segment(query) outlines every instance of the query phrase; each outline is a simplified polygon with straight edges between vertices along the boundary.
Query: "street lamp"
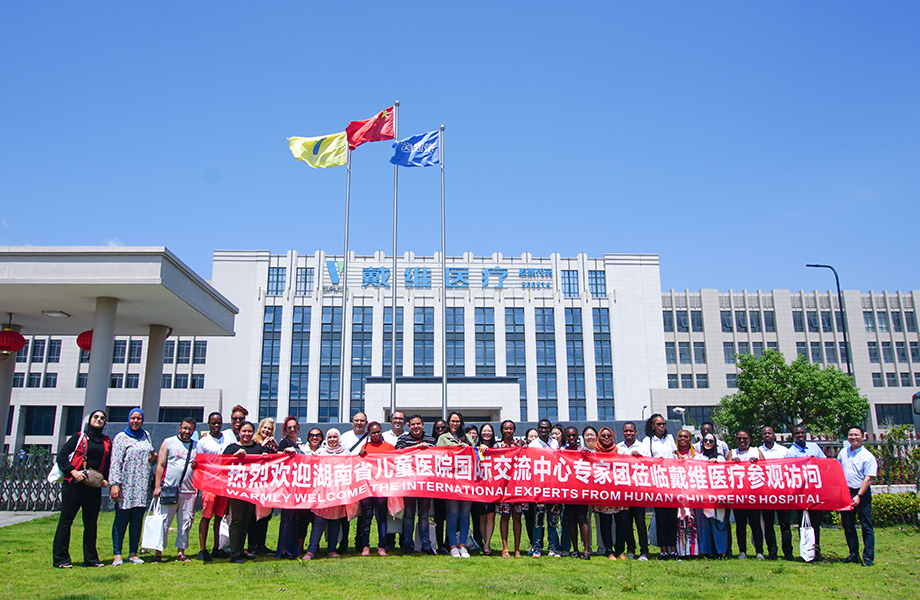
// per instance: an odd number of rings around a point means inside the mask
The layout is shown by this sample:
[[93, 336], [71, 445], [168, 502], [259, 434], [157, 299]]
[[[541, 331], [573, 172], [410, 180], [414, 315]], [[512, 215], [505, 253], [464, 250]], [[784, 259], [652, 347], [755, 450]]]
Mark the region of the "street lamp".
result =
[[645, 411], [648, 407], [649, 406], [645, 405], [642, 408], [642, 419], [644, 422], [645, 418], [644, 415]]
[[827, 268], [831, 270], [835, 277], [838, 299], [838, 301], [843, 319], [843, 336], [846, 353], [848, 376], [853, 377], [850, 360], [851, 350], [848, 341], [848, 322], [846, 316], [838, 275], [835, 269], [831, 265], [815, 264], [806, 264], [806, 267], [813, 268]]
[[673, 412], [679, 415], [681, 419], [682, 423], [682, 427], [686, 428], [685, 414], [687, 409], [683, 407], [673, 407]]

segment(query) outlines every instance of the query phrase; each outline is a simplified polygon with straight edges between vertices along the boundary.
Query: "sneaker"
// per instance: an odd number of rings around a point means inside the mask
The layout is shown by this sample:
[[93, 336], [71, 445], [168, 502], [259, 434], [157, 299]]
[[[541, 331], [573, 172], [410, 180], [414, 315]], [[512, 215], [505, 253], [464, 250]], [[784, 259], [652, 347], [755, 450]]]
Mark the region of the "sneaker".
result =
[[244, 564], [245, 560], [241, 557], [233, 557], [230, 562], [234, 564]]
[[335, 559], [341, 558], [341, 555], [339, 553], [335, 552], [331, 552], [327, 554], [327, 556], [328, 558]]
[[857, 563], [861, 562], [858, 556], [853, 555], [849, 555], [844, 559], [840, 562], [847, 563]]
[[556, 552], [551, 550], [548, 554], [551, 558], [561, 558], [561, 556], [560, 554]]
[[422, 554], [433, 556], [437, 554], [437, 552], [432, 548], [427, 548], [429, 549], [424, 549], [422, 550]]
[[130, 563], [135, 564], [143, 564], [144, 560], [140, 559], [140, 558], [136, 556], [134, 557], [130, 557], [127, 559]]
[[455, 547], [456, 548], [451, 548], [449, 552], [451, 557], [457, 558], [461, 558], [461, 554], [459, 549]]
[[196, 556], [197, 559], [203, 562], [207, 563], [212, 562], [212, 558], [208, 551], [203, 549]]
[[112, 565], [113, 566], [119, 566], [123, 565], [124, 561], [121, 559], [117, 559], [119, 560], [113, 560]]
[[307, 552], [302, 558], [303, 561], [311, 560], [314, 558], [314, 554], [309, 552]]
[[764, 560], [765, 558], [763, 554], [761, 553], [757, 553], [755, 557], [758, 560]]
[[649, 560], [647, 556], [644, 554], [642, 554], [638, 559], [638, 561], [642, 562], [646, 562]]
[[460, 557], [465, 558], [470, 558], [470, 555], [466, 547], [460, 547], [459, 550]]
[[211, 553], [212, 558], [217, 559], [223, 559], [230, 558], [229, 554], [225, 551], [218, 548], [214, 548]]
[[381, 547], [379, 547], [378, 550], [378, 555], [382, 557], [386, 557], [387, 555], [385, 548]]
[[532, 557], [535, 558], [540, 558], [541, 556], [541, 552], [538, 550], [534, 550], [532, 554]]
[[747, 559], [748, 557], [746, 553], [744, 552], [740, 552], [737, 558], [740, 559]]

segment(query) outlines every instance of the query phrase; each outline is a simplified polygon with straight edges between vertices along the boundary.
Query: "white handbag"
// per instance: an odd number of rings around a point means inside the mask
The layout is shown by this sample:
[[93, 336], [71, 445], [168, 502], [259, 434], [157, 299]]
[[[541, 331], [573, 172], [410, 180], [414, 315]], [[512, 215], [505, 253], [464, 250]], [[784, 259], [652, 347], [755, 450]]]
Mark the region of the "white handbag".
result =
[[163, 526], [168, 514], [160, 511], [159, 499], [155, 499], [148, 510], [147, 514], [144, 521], [141, 545], [141, 548], [158, 551], [162, 551], [164, 547], [163, 540]]
[[815, 533], [811, 523], [808, 510], [803, 510], [803, 518], [799, 529], [800, 539], [800, 555], [805, 562], [812, 562], [815, 558]]

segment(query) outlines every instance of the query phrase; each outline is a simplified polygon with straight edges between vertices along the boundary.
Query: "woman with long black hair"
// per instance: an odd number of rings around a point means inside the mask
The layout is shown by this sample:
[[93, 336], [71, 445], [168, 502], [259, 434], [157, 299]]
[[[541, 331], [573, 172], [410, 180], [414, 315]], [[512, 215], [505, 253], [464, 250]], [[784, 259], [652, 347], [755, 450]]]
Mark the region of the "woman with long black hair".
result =
[[71, 528], [76, 515], [82, 510], [84, 567], [102, 567], [96, 547], [98, 517], [101, 506], [101, 487], [107, 487], [109, 467], [112, 446], [110, 438], [102, 433], [107, 417], [104, 411], [98, 410], [91, 413], [82, 432], [71, 437], [60, 450], [57, 457], [57, 464], [64, 476], [61, 491], [61, 513], [53, 543], [53, 565], [58, 568], [72, 568], [69, 550]]
[[[678, 559], [677, 545], [678, 508], [674, 507], [660, 507], [655, 509], [656, 532], [658, 544], [660, 548], [659, 560]], [[677, 449], [673, 436], [667, 432], [667, 424], [662, 415], [655, 413], [647, 420], [645, 426], [646, 438], [642, 441], [648, 447], [652, 458], [675, 458]]]
[[[445, 500], [447, 514], [446, 518], [447, 536], [450, 556], [457, 558], [466, 558], [470, 556], [466, 548], [466, 540], [469, 533], [470, 521], [471, 501], [451, 500]], [[437, 445], [443, 447], [458, 446], [463, 448], [473, 446], [472, 442], [464, 432], [464, 421], [461, 413], [455, 411], [450, 414], [447, 421], [448, 431], [439, 437]]]

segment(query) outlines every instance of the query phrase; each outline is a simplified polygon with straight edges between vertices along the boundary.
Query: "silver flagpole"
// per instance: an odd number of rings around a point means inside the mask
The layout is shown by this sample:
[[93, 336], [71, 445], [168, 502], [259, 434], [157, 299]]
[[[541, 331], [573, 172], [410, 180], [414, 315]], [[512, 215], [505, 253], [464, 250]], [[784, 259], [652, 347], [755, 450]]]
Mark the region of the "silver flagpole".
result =
[[[394, 165], [394, 191], [393, 214], [393, 248], [391, 278], [392, 300], [391, 365], [390, 416], [396, 411], [396, 347], [397, 325], [397, 288], [396, 284], [397, 278], [396, 274], [397, 270], [397, 195], [398, 165]], [[394, 139], [398, 141], [398, 122], [399, 100], [394, 103]]]
[[350, 147], [347, 151], [347, 173], [345, 219], [344, 248], [344, 255], [342, 279], [343, 283], [343, 298], [342, 305], [340, 363], [339, 400], [339, 418], [341, 422], [348, 422], [346, 413], [347, 405], [344, 396], [345, 387], [344, 383], [346, 368], [345, 360], [346, 354], [346, 324], [347, 300], [348, 290], [347, 286], [348, 252], [349, 210], [351, 165], [351, 152]]
[[442, 239], [441, 248], [441, 272], [442, 278], [441, 287], [442, 295], [441, 320], [443, 329], [442, 334], [442, 419], [447, 420], [447, 378], [446, 335], [447, 331], [446, 320], [447, 289], [446, 284], [447, 275], [446, 270], [445, 197], [444, 143], [443, 145], [445, 125], [441, 124], [439, 134], [439, 146], [441, 173], [441, 235]]

